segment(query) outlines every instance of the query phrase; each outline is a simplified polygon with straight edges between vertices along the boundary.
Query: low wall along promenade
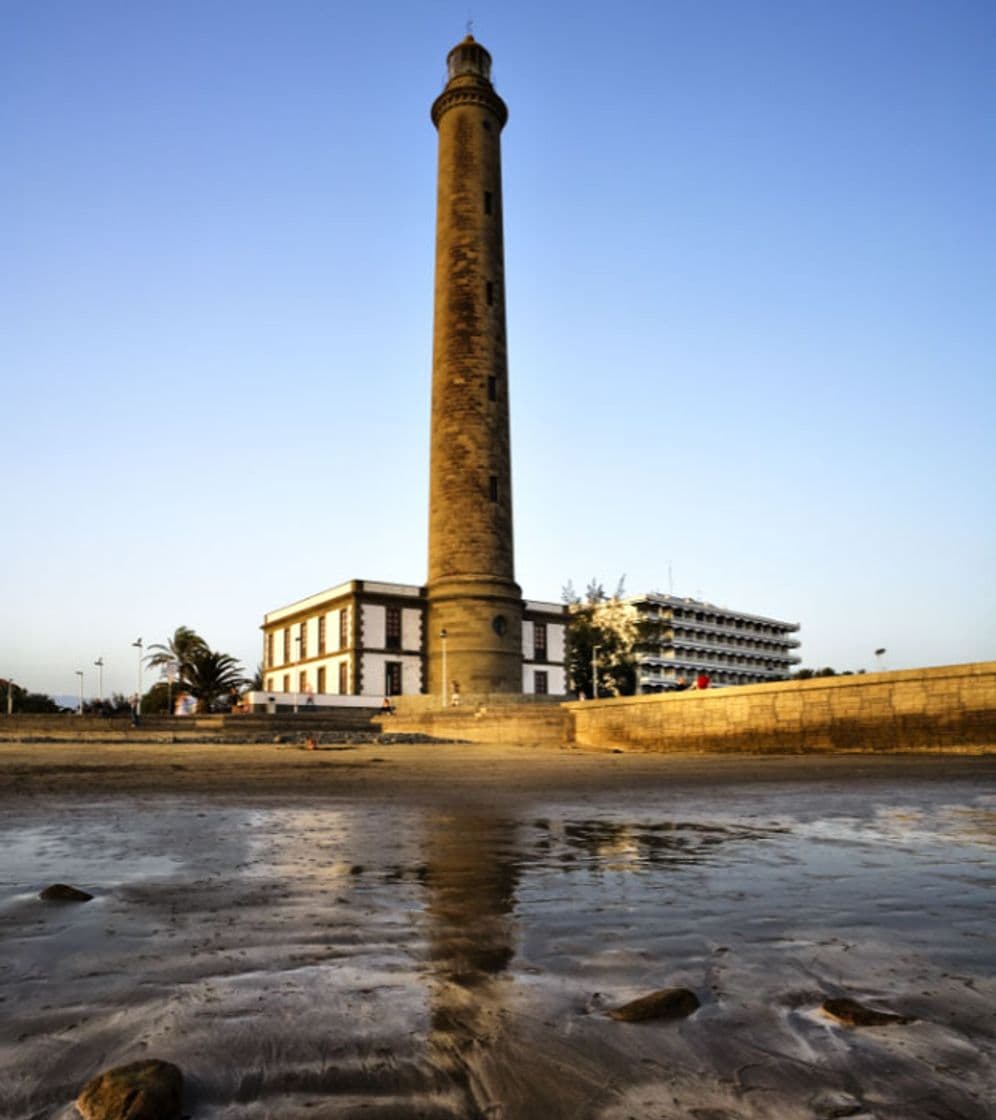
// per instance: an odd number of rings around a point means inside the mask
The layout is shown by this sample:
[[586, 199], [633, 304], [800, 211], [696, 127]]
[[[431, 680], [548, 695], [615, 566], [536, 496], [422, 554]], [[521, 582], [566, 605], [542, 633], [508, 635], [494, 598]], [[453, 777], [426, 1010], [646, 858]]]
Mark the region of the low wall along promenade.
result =
[[245, 715], [142, 720], [142, 728], [132, 728], [127, 718], [111, 720], [64, 715], [0, 717], [0, 741], [76, 740], [81, 741], [271, 741], [281, 735], [291, 742], [309, 733], [328, 736], [413, 734], [446, 740], [526, 746], [572, 744], [580, 748], [680, 752], [811, 753], [845, 751], [978, 753], [996, 750], [996, 661], [964, 665], [594, 701], [561, 703], [552, 697], [487, 696], [462, 698], [460, 706], [442, 709], [436, 698], [425, 696], [397, 697], [393, 716], [371, 707]]
[[571, 719], [563, 704], [554, 697], [499, 695], [462, 697], [460, 705], [443, 709], [435, 699], [427, 696], [396, 697], [395, 714], [377, 720], [384, 732], [395, 731], [420, 734], [441, 739], [514, 745], [559, 745], [571, 740]]
[[815, 679], [567, 704], [573, 737], [578, 746], [666, 751], [700, 751], [723, 752], [916, 751], [978, 752], [996, 749], [996, 661], [944, 667]]

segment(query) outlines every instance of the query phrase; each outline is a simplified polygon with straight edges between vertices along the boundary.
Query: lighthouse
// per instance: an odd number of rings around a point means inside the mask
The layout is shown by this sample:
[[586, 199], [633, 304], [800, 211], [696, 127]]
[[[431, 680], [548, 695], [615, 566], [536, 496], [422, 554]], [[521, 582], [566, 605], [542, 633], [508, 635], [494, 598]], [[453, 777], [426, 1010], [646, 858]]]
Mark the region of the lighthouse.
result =
[[491, 83], [491, 55], [470, 34], [448, 53], [446, 87], [432, 105], [431, 116], [438, 133], [438, 159], [430, 460], [430, 492], [426, 635], [428, 693], [445, 698], [465, 694], [523, 692], [522, 597], [514, 572], [500, 137], [509, 112]]
[[347, 697], [387, 698], [428, 694], [430, 705], [497, 694], [561, 697], [568, 689], [565, 668], [566, 608], [560, 604], [523, 598], [514, 570], [500, 138], [509, 112], [491, 83], [491, 55], [469, 35], [448, 53], [446, 86], [432, 105], [431, 117], [438, 133], [438, 158], [430, 458], [428, 576], [424, 586], [354, 578], [265, 614], [263, 664], [266, 693], [252, 703], [274, 704], [276, 696], [311, 697], [317, 707], [344, 704]]

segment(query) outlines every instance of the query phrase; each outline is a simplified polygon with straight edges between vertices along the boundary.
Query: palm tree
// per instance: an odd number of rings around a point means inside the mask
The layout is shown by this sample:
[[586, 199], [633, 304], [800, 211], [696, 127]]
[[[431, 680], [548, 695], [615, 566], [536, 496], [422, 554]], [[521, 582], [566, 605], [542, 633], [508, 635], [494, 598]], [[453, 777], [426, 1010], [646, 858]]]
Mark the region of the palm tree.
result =
[[204, 646], [192, 652], [183, 672], [181, 682], [183, 689], [198, 701], [198, 711], [209, 712], [222, 699], [242, 689], [247, 682], [241, 664], [230, 655], [211, 650]]
[[145, 658], [149, 669], [159, 669], [161, 677], [181, 682], [194, 655], [208, 650], [207, 644], [191, 627], [179, 626], [171, 638], [165, 643], [149, 645], [150, 654]]

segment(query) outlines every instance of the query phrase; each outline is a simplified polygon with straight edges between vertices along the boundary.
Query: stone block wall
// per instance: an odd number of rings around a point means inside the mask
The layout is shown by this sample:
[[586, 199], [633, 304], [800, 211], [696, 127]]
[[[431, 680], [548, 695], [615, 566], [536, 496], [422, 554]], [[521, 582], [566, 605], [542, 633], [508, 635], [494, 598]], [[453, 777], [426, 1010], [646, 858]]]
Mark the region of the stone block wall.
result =
[[569, 739], [569, 715], [561, 704], [522, 703], [499, 703], [492, 707], [480, 705], [446, 709], [419, 708], [414, 705], [398, 708], [395, 714], [374, 720], [383, 732], [418, 733], [442, 739], [509, 745], [560, 745]]
[[996, 748], [996, 661], [944, 667], [787, 682], [566, 704], [573, 741], [580, 746], [667, 751], [753, 752], [878, 751], [936, 751], [977, 752]]
[[372, 719], [380, 710], [372, 707], [327, 708], [295, 713], [288, 707], [282, 706], [275, 715], [251, 714], [222, 714], [182, 717], [142, 717], [140, 727], [133, 727], [127, 716], [106, 719], [94, 716], [22, 714], [0, 717], [0, 741], [29, 742], [64, 741], [75, 742], [174, 742], [192, 741], [239, 742], [285, 734], [370, 732], [375, 729]]

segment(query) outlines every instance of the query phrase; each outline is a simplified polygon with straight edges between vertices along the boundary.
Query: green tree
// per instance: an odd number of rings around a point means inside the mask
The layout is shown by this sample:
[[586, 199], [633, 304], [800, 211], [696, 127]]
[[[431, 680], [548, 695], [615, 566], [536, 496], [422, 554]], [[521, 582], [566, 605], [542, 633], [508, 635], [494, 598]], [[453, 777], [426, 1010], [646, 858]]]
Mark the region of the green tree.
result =
[[227, 702], [232, 695], [246, 686], [247, 680], [240, 663], [230, 655], [204, 648], [192, 653], [181, 677], [180, 688], [197, 699], [198, 711], [205, 712], [228, 707]]
[[174, 693], [173, 685], [164, 681], [158, 681], [143, 694], [141, 705], [142, 716], [169, 715]]
[[[102, 700], [91, 700], [84, 703], [84, 714], [98, 716], [110, 717], [131, 715], [131, 703], [125, 695], [119, 692], [114, 692], [111, 696]], [[151, 708], [146, 708], [146, 697], [151, 694], [147, 693], [143, 698], [142, 705], [143, 712], [152, 712]]]
[[[793, 673], [791, 677], [795, 679], [803, 680], [816, 678], [831, 677], [838, 675], [835, 669], [831, 667], [824, 667], [817, 670], [806, 668], [802, 668]], [[852, 675], [847, 671], [840, 675]]]
[[563, 597], [569, 613], [565, 647], [565, 665], [570, 691], [589, 697], [594, 697], [593, 666], [597, 672], [599, 696], [615, 696], [632, 695], [636, 689], [636, 649], [642, 634], [635, 610], [623, 601], [624, 579], [620, 580], [612, 597], [607, 596], [601, 583], [594, 578], [588, 583], [584, 598], [576, 594], [571, 581], [563, 588]]
[[46, 694], [30, 692], [26, 690], [12, 681], [0, 679], [0, 714], [6, 714], [8, 710], [8, 695], [10, 703], [11, 714], [23, 713], [40, 714], [57, 714], [67, 710]]
[[192, 629], [186, 626], [179, 626], [167, 642], [150, 645], [146, 663], [150, 669], [158, 669], [163, 680], [171, 677], [175, 681], [182, 681], [185, 671], [195, 655], [208, 650], [207, 643]]

